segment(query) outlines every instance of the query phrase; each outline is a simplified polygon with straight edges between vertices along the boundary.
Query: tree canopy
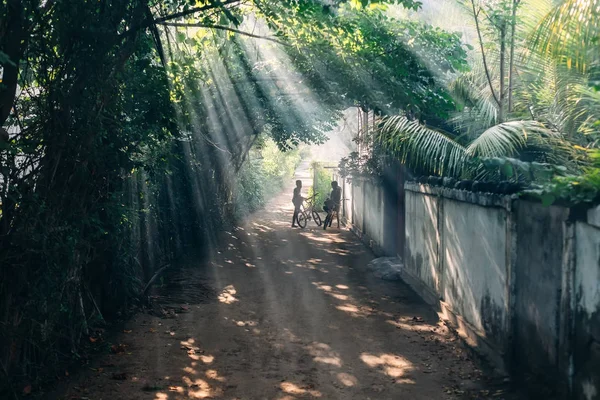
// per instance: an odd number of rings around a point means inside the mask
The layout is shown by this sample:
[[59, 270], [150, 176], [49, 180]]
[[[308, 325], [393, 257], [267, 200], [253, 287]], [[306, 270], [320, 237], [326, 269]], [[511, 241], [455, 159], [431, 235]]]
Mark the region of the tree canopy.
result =
[[[290, 150], [301, 143], [320, 143], [342, 110], [353, 105], [389, 114], [408, 109], [424, 120], [443, 120], [456, 106], [444, 82], [457, 73], [468, 70], [467, 54], [459, 35], [410, 20], [397, 20], [388, 16], [386, 6], [418, 10], [419, 1], [202, 0], [108, 0], [104, 1], [4, 0], [0, 1], [0, 127], [0, 303], [0, 360], [3, 366], [2, 389], [14, 388], [25, 380], [39, 384], [68, 358], [77, 357], [90, 329], [143, 299], [143, 285], [159, 267], [190, 250], [209, 247], [220, 229], [238, 215], [240, 191], [252, 188], [254, 176], [242, 170], [254, 148]], [[288, 169], [294, 157], [277, 161]], [[264, 173], [276, 180], [278, 175], [266, 166]]]
[[[3, 388], [11, 389], [24, 380], [40, 383], [67, 359], [78, 356], [90, 328], [143, 301], [143, 287], [158, 268], [191, 250], [210, 248], [220, 230], [234, 222], [242, 210], [253, 210], [262, 200], [245, 207], [235, 204], [245, 197], [262, 197], [253, 190], [258, 176], [275, 183], [283, 177], [276, 167], [289, 172], [298, 156], [292, 151], [303, 143], [322, 143], [344, 109], [358, 107], [376, 117], [374, 135], [366, 138], [372, 158], [351, 157], [355, 172], [381, 173], [381, 164], [395, 158], [419, 173], [450, 177], [550, 185], [532, 187], [537, 194], [551, 200], [582, 188], [575, 200], [590, 202], [598, 200], [597, 152], [600, 126], [598, 1], [464, 0], [461, 7], [476, 37], [470, 46], [461, 34], [419, 21], [420, 2], [415, 0], [0, 0], [0, 302], [0, 357]], [[250, 157], [262, 151], [274, 160], [261, 166]], [[276, 148], [289, 154], [274, 156]]]

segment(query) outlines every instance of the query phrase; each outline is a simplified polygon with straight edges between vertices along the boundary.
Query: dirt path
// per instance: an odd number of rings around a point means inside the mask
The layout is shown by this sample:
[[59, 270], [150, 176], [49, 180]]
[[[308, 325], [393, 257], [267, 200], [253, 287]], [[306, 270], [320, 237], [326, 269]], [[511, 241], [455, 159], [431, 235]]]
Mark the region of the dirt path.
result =
[[[100, 357], [86, 372], [75, 378], [62, 398], [99, 400], [130, 399], [172, 400], [198, 398], [247, 399], [418, 399], [509, 398], [485, 379], [458, 342], [438, 320], [437, 315], [402, 283], [381, 281], [372, 276], [365, 268], [373, 256], [347, 229], [322, 231], [311, 222], [305, 230], [291, 229], [291, 187], [266, 210], [253, 216], [246, 225], [230, 232], [208, 267], [184, 269], [185, 286], [172, 299], [170, 316], [156, 317], [141, 313], [129, 322], [112, 347], [113, 353]], [[305, 170], [300, 178], [310, 182]]]

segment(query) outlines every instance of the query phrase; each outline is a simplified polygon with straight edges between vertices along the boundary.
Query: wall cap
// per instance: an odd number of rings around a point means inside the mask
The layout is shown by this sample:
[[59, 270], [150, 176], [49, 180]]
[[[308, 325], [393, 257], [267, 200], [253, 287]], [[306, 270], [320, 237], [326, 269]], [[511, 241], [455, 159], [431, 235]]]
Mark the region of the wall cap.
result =
[[499, 207], [510, 211], [511, 209], [513, 200], [518, 199], [518, 195], [503, 195], [491, 193], [487, 193], [475, 192], [431, 185], [411, 182], [407, 182], [404, 186], [405, 190], [417, 193], [427, 194], [450, 199], [482, 206], [487, 207]]

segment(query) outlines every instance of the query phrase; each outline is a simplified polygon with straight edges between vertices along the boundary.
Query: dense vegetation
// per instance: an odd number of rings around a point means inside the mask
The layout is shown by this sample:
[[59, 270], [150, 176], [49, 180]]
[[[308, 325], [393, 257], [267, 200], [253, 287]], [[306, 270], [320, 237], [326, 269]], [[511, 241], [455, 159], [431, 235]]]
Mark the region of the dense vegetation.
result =
[[242, 167], [238, 174], [236, 181], [236, 189], [232, 201], [234, 208], [234, 215], [238, 220], [266, 206], [268, 201], [272, 199], [288, 186], [292, 180], [295, 171], [302, 157], [301, 150], [297, 149], [281, 153], [273, 140], [268, 140], [252, 149], [253, 154]]
[[313, 178], [313, 185], [309, 188], [307, 196], [309, 198], [315, 195], [315, 202], [318, 211], [321, 211], [325, 201], [329, 196], [332, 190], [331, 185], [333, 178], [332, 169], [327, 169], [323, 163], [313, 162], [311, 165], [310, 171]]
[[561, 191], [560, 184], [586, 188], [585, 200], [596, 198], [598, 173], [586, 151], [597, 147], [600, 110], [598, 72], [598, 1], [564, 0], [558, 7], [544, 0], [528, 4], [515, 0], [467, 2], [480, 39], [475, 47], [464, 44], [459, 34], [422, 23], [410, 17], [392, 18], [387, 7], [417, 12], [420, 1], [341, 0], [325, 2], [313, 0], [102, 0], [0, 0], [0, 255], [0, 390], [15, 394], [56, 374], [66, 360], [77, 359], [92, 329], [142, 301], [142, 288], [158, 268], [192, 249], [200, 252], [214, 244], [222, 228], [264, 205], [290, 174], [299, 159], [297, 148], [301, 143], [320, 143], [342, 110], [354, 105], [379, 116], [389, 115], [375, 135], [362, 138], [372, 157], [353, 156], [349, 170], [378, 174], [384, 161], [396, 157], [424, 174], [493, 179], [531, 178], [523, 169], [540, 168], [571, 175], [537, 191]]
[[556, 2], [542, 0], [528, 1], [513, 0], [491, 1], [466, 0], [459, 2], [463, 7], [462, 15], [472, 22], [473, 44], [469, 57], [470, 68], [461, 70], [442, 81], [454, 101], [450, 117], [440, 122], [403, 108], [399, 115], [387, 116], [382, 119], [375, 133], [365, 139], [372, 148], [373, 156], [367, 160], [352, 158], [346, 161], [350, 169], [363, 174], [382, 171], [376, 165], [391, 154], [410, 166], [420, 175], [433, 175], [472, 181], [509, 181], [528, 188], [527, 193], [539, 196], [547, 203], [559, 200], [573, 203], [597, 201], [600, 194], [596, 156], [600, 143], [600, 93], [598, 83], [600, 68], [600, 18], [600, 2], [568, 0]]
[[[211, 247], [223, 226], [261, 206], [272, 193], [265, 191], [265, 182], [280, 182], [298, 159], [293, 155], [263, 157], [272, 163], [256, 160], [256, 152], [294, 149], [300, 143], [322, 143], [325, 131], [343, 108], [388, 96], [394, 101], [379, 106], [398, 108], [427, 101], [450, 103], [447, 94], [436, 83], [428, 67], [446, 70], [465, 66], [458, 36], [408, 21], [399, 29], [376, 1], [337, 1], [326, 7], [315, 1], [267, 1], [110, 0], [104, 1], [4, 0], [0, 1], [0, 59], [3, 83], [0, 87], [0, 305], [0, 370], [2, 389], [17, 394], [56, 375], [65, 361], [78, 358], [91, 330], [139, 302], [144, 284], [159, 267], [189, 250]], [[406, 45], [395, 37], [418, 35], [420, 40], [457, 54], [457, 63], [429, 65], [411, 54]], [[292, 96], [279, 81], [307, 80], [296, 88], [312, 91], [314, 101], [308, 104]], [[267, 59], [259, 51], [269, 42], [277, 54]], [[252, 21], [263, 23], [266, 34], [252, 34]], [[396, 2], [412, 9], [418, 8], [418, 1], [406, 0]], [[268, 36], [259, 49], [252, 37]], [[283, 75], [291, 63], [296, 67], [296, 75]], [[289, 65], [277, 65], [278, 58], [289, 60]]]

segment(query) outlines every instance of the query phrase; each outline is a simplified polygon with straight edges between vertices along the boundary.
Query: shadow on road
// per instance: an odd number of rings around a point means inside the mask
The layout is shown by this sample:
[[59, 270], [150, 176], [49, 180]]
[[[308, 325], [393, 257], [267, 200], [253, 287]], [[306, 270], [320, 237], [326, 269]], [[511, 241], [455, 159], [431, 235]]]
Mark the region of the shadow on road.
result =
[[373, 256], [347, 229], [324, 231], [312, 224], [303, 230], [290, 228], [292, 209], [287, 191], [272, 202], [267, 209], [252, 216], [246, 224], [223, 234], [219, 247], [213, 250], [208, 263], [190, 260], [177, 272], [177, 286], [158, 292], [166, 301], [165, 305], [169, 312], [159, 316], [139, 315], [129, 322], [119, 340], [124, 350], [108, 354], [96, 362], [90, 371], [71, 384], [67, 398], [140, 399], [165, 400], [207, 398], [245, 399], [400, 399], [513, 398], [485, 379], [481, 371], [431, 309], [404, 283], [378, 280], [365, 269]]

